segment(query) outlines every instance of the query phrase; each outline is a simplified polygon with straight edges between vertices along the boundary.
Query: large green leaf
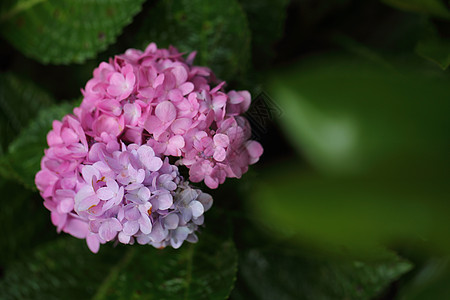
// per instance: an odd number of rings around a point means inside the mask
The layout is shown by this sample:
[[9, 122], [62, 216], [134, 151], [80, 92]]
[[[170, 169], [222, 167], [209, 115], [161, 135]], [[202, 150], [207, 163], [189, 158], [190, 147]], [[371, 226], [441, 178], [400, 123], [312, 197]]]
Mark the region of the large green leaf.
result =
[[67, 1], [51, 0], [20, 0], [7, 2], [10, 5], [3, 5], [0, 14], [1, 33], [5, 38], [26, 55], [44, 63], [64, 64], [74, 62], [82, 63], [85, 59], [94, 57], [96, 53], [105, 49], [109, 44], [113, 43], [124, 27], [132, 21], [133, 16], [140, 11], [143, 0], [108, 0], [104, 1], [96, 0], [87, 0], [81, 1], [71, 0]]
[[53, 101], [50, 96], [32, 83], [26, 80], [19, 78], [13, 74], [9, 73], [1, 73], [0, 76], [0, 155], [6, 150], [8, 145], [21, 131], [37, 113], [42, 108], [48, 107]]
[[450, 19], [450, 13], [449, 8], [445, 6], [444, 1], [440, 0], [381, 0], [385, 3], [395, 7], [403, 10], [421, 13], [425, 14], [429, 14], [441, 18]]
[[449, 79], [445, 74], [426, 72], [412, 68], [379, 65], [357, 58], [339, 55], [321, 55], [311, 58], [306, 62], [279, 71], [272, 77], [269, 89], [271, 95], [283, 113], [279, 120], [287, 137], [300, 153], [305, 155], [312, 164], [323, 172], [335, 174], [361, 174], [375, 170], [392, 171], [398, 170], [411, 172], [445, 170], [450, 166], [450, 158], [447, 153], [450, 146], [449, 132], [450, 126], [450, 104], [448, 97]]
[[46, 135], [51, 130], [53, 120], [58, 120], [72, 111], [73, 107], [72, 103], [64, 103], [41, 110], [35, 119], [25, 128], [21, 132], [9, 146], [7, 154], [0, 159], [0, 165], [1, 173], [6, 177], [10, 178], [12, 177], [22, 183], [27, 187], [35, 190], [34, 178], [36, 173], [39, 171], [41, 158], [44, 154], [44, 149], [48, 147], [46, 141]]
[[1, 256], [0, 257], [0, 268], [5, 269], [14, 261], [24, 256], [38, 244], [48, 240], [56, 236], [56, 230], [50, 223], [50, 216], [42, 204], [42, 200], [37, 194], [24, 189], [17, 183], [10, 181], [0, 180], [0, 204], [2, 208], [0, 211], [0, 227], [2, 230], [2, 237], [0, 241]]
[[387, 252], [375, 259], [369, 260], [353, 260], [346, 258], [339, 259], [302, 256], [284, 245], [280, 247], [262, 250], [252, 249], [246, 252], [240, 259], [239, 283], [253, 294], [248, 298], [264, 300], [275, 299], [286, 300], [293, 299], [372, 299], [385, 289], [389, 284], [411, 269], [412, 265], [407, 261], [400, 258], [395, 254]]
[[197, 57], [194, 64], [209, 66], [221, 78], [227, 80], [232, 79], [237, 74], [244, 71], [248, 64], [250, 49], [250, 34], [246, 17], [237, 0], [224, 1], [218, 0], [207, 1], [195, 0], [169, 0], [158, 2], [155, 7], [151, 8], [136, 37], [136, 47], [145, 48], [149, 42], [156, 42], [159, 47], [166, 47], [172, 45], [185, 52], [197, 51]]
[[450, 64], [450, 40], [440, 36], [433, 24], [429, 23], [425, 25], [425, 33], [421, 40], [420, 39], [415, 48], [416, 53], [425, 58], [437, 64], [444, 70], [446, 70]]
[[145, 299], [227, 299], [233, 287], [237, 270], [237, 257], [233, 242], [229, 240], [223, 240], [201, 233], [199, 244], [187, 245], [178, 250], [168, 249], [161, 251], [146, 247], [133, 248], [127, 262], [114, 271], [104, 282], [96, 295], [95, 299], [136, 299], [141, 297]]
[[371, 256], [378, 245], [395, 245], [405, 243], [418, 243], [432, 251], [450, 251], [450, 241], [446, 238], [450, 233], [450, 221], [447, 214], [450, 207], [449, 200], [448, 178], [438, 173], [386, 173], [369, 176], [341, 177], [322, 176], [300, 172], [300, 167], [294, 163], [290, 162], [260, 172], [252, 192], [250, 205], [255, 216], [275, 233], [292, 235], [294, 241], [314, 247], [326, 248], [331, 247], [343, 247], [350, 252]]
[[169, 249], [159, 250], [149, 246], [135, 246], [112, 248], [107, 245], [102, 247], [98, 254], [90, 253], [84, 241], [73, 239], [63, 239], [46, 245], [37, 250], [34, 255], [11, 266], [0, 284], [0, 298], [45, 299], [85, 299], [93, 296], [97, 299], [226, 299], [233, 286], [237, 269], [237, 258], [234, 246], [230, 240], [222, 241], [206, 234], [200, 234], [200, 243], [193, 245], [185, 245], [177, 250]]
[[450, 293], [450, 288], [448, 284], [450, 277], [450, 265], [448, 257], [433, 257], [428, 259], [424, 266], [422, 267], [408, 283], [403, 286], [399, 293], [398, 299], [403, 300], [441, 299], [446, 299]]
[[113, 249], [109, 247], [103, 247], [98, 255], [93, 254], [89, 251], [85, 242], [74, 238], [61, 238], [55, 241], [50, 242], [36, 249], [36, 251], [26, 259], [21, 260], [10, 266], [5, 275], [0, 282], [0, 298], [5, 299], [87, 299], [95, 293], [97, 287], [107, 276], [113, 265], [119, 263], [123, 258], [124, 249]]

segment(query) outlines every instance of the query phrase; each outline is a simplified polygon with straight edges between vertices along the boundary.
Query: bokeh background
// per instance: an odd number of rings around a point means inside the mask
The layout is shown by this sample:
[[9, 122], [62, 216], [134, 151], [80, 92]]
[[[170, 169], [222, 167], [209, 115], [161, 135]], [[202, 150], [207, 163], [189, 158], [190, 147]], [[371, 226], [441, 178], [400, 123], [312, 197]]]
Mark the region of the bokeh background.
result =
[[[225, 1], [151, 0], [27, 1], [5, 0], [0, 5], [0, 188], [1, 192], [0, 227], [0, 298], [5, 299], [199, 299], [448, 299], [450, 294], [450, 202], [450, 103], [448, 67], [450, 63], [450, 2], [446, 0], [231, 0]], [[146, 247], [104, 246], [98, 255], [91, 254], [83, 241], [57, 233], [34, 185], [34, 178], [46, 145], [45, 138], [53, 119], [60, 118], [81, 101], [81, 90], [99, 63], [132, 47], [142, 49], [151, 41], [161, 47], [172, 45], [185, 52], [197, 50], [196, 64], [208, 66], [222, 79], [227, 81], [227, 89], [247, 89], [252, 93], [253, 103], [247, 115], [253, 127], [253, 135], [265, 148], [264, 156], [240, 180], [229, 179], [217, 190], [210, 191], [215, 201], [197, 245], [185, 245], [178, 251], [150, 249]]]

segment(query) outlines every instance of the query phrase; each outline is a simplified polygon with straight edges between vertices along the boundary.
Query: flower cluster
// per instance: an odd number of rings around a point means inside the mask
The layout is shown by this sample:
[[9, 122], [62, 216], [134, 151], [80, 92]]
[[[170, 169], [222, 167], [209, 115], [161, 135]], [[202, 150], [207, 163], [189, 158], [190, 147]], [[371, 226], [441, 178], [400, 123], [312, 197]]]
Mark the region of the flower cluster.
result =
[[166, 49], [158, 49], [152, 42], [144, 52], [131, 49], [113, 59], [108, 63], [102, 62], [94, 72], [94, 76], [87, 84], [83, 91], [84, 99], [80, 107], [74, 111], [80, 119], [86, 133], [97, 141], [107, 142], [119, 137], [124, 141], [138, 144], [147, 143], [152, 147], [157, 155], [179, 157], [178, 163], [189, 168], [190, 180], [194, 182], [204, 181], [209, 188], [216, 188], [228, 177], [240, 178], [248, 169], [248, 165], [257, 162], [262, 153], [262, 146], [255, 141], [249, 141], [250, 127], [245, 118], [239, 116], [249, 109], [251, 98], [248, 91], [232, 91], [225, 93], [222, 89], [225, 83], [221, 82], [212, 88], [210, 84], [217, 80], [209, 68], [191, 65], [196, 53], [191, 54], [186, 61], [174, 48]]
[[[58, 231], [64, 231], [76, 237], [86, 239], [90, 251], [97, 252], [101, 244], [114, 240], [126, 244], [150, 244], [158, 248], [169, 246], [179, 248], [185, 240], [192, 242], [197, 241], [196, 231], [203, 222], [203, 214], [212, 206], [212, 196], [192, 187], [180, 174], [177, 167], [188, 167], [190, 182], [203, 182], [210, 188], [216, 188], [228, 177], [239, 177], [247, 171], [249, 165], [257, 162], [263, 151], [259, 142], [250, 140], [250, 126], [242, 115], [249, 107], [251, 99], [248, 91], [223, 91], [224, 81], [211, 88], [210, 83], [216, 82], [214, 74], [207, 68], [192, 65], [195, 53], [188, 56], [186, 60], [175, 48], [157, 49], [156, 44], [150, 44], [144, 52], [131, 49], [109, 61], [101, 63], [83, 91], [84, 98], [80, 106], [74, 109], [74, 114], [66, 115], [61, 121], [53, 121], [53, 128], [47, 135], [48, 148], [41, 162], [41, 169], [36, 175], [36, 184], [44, 200], [45, 207], [51, 211], [51, 218]], [[169, 158], [176, 163], [171, 165]]]

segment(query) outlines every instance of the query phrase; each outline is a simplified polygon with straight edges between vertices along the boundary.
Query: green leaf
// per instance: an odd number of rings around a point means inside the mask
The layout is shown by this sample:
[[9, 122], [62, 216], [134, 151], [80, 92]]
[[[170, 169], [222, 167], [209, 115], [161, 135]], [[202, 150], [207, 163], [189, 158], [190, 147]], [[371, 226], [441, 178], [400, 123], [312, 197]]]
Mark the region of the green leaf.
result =
[[440, 258], [435, 257], [429, 259], [426, 263], [417, 273], [412, 279], [411, 281], [403, 286], [399, 293], [398, 299], [403, 300], [440, 299], [446, 299], [450, 293], [450, 288], [448, 284], [450, 277], [450, 265], [448, 257]]
[[272, 1], [270, 0], [240, 0], [241, 4], [247, 15], [252, 36], [252, 57], [255, 66], [267, 65], [274, 56], [274, 45], [282, 36], [286, 15], [286, 11], [289, 0]]
[[450, 146], [449, 132], [450, 126], [450, 103], [448, 99], [449, 78], [442, 74], [428, 73], [421, 70], [402, 66], [387, 67], [356, 58], [336, 54], [311, 57], [307, 61], [274, 73], [269, 86], [269, 93], [282, 111], [279, 121], [292, 145], [318, 169], [327, 174], [361, 174], [378, 171], [395, 171], [428, 172], [445, 171], [450, 165], [450, 159], [447, 153]]
[[252, 299], [268, 300], [273, 299], [359, 299], [373, 299], [391, 283], [412, 268], [411, 264], [392, 253], [388, 252], [376, 259], [365, 261], [361, 260], [339, 259], [300, 256], [297, 252], [289, 249], [284, 245], [275, 249], [258, 250], [254, 249], [247, 251], [240, 260], [240, 278], [244, 284], [254, 295]]
[[415, 48], [416, 53], [421, 56], [437, 64], [444, 70], [446, 70], [450, 64], [450, 40], [440, 37], [436, 29], [432, 24], [427, 24], [426, 33], [424, 37], [420, 40], [418, 42]]
[[85, 299], [95, 295], [95, 299], [226, 299], [233, 286], [237, 269], [237, 259], [235, 247], [230, 240], [222, 241], [212, 236], [201, 234], [199, 244], [185, 245], [178, 250], [170, 249], [159, 250], [149, 246], [132, 246], [112, 248], [108, 245], [102, 246], [98, 254], [90, 253], [85, 242], [73, 238], [57, 240], [38, 249], [29, 259], [18, 262], [9, 268], [0, 284], [0, 298], [43, 299]]
[[56, 236], [56, 229], [50, 223], [50, 215], [43, 205], [40, 196], [27, 190], [22, 188], [19, 184], [11, 181], [0, 180], [0, 194], [3, 195], [0, 199], [0, 204], [2, 208], [0, 211], [0, 227], [2, 230], [2, 237], [0, 240], [0, 249], [2, 249], [0, 259], [0, 267], [3, 269], [7, 268], [11, 262], [23, 257], [38, 244], [48, 240]]
[[96, 294], [95, 299], [135, 299], [139, 298], [150, 299], [226, 299], [232, 290], [237, 270], [237, 254], [232, 240], [223, 241], [208, 234], [200, 234], [200, 240], [198, 244], [186, 245], [177, 250], [172, 249], [156, 250], [147, 246], [141, 247], [134, 246], [127, 261], [108, 276]]
[[445, 6], [444, 1], [438, 0], [382, 0], [382, 2], [402, 10], [421, 13], [424, 14], [429, 14], [441, 18], [446, 19], [450, 19], [450, 13], [449, 9]]
[[248, 64], [250, 49], [250, 34], [246, 17], [237, 0], [224, 1], [218, 0], [209, 1], [193, 0], [170, 0], [166, 1], [159, 1], [156, 6], [151, 8], [136, 36], [136, 48], [145, 48], [149, 42], [156, 42], [159, 47], [167, 47], [171, 45], [184, 52], [197, 51], [195, 64], [209, 67], [222, 79], [228, 80], [245, 70]]
[[9, 268], [0, 282], [0, 298], [5, 299], [86, 299], [92, 296], [95, 292], [97, 287], [105, 278], [113, 265], [122, 259], [123, 253], [122, 249], [113, 249], [107, 246], [103, 247], [98, 255], [94, 254], [89, 251], [85, 241], [74, 239], [76, 238], [62, 238], [48, 243], [36, 249], [36, 251], [26, 259], [18, 261]]
[[39, 109], [47, 107], [53, 102], [50, 96], [32, 83], [26, 80], [19, 78], [13, 74], [9, 73], [0, 73], [0, 154], [6, 151], [6, 149], [9, 144], [29, 122], [37, 113]]
[[9, 145], [7, 154], [0, 159], [0, 163], [1, 173], [6, 177], [13, 177], [22, 183], [28, 188], [35, 190], [36, 189], [34, 181], [35, 174], [40, 170], [40, 162], [44, 153], [44, 149], [48, 147], [46, 141], [46, 135], [51, 130], [53, 120], [60, 120], [66, 114], [71, 113], [73, 106], [71, 103], [64, 103], [59, 105], [55, 105], [49, 108], [41, 110], [36, 118], [25, 128], [21, 132], [13, 142]]
[[3, 5], [0, 14], [1, 33], [9, 42], [26, 55], [44, 63], [65, 64], [75, 62], [79, 63], [93, 57], [100, 51], [105, 50], [107, 46], [113, 43], [124, 27], [132, 21], [133, 16], [138, 13], [144, 0], [129, 0], [125, 1], [111, 0], [102, 1], [96, 0], [77, 1], [73, 0], [66, 1], [52, 0], [18, 0], [8, 6]]
[[321, 176], [299, 172], [299, 166], [291, 162], [259, 172], [260, 173], [254, 185], [249, 204], [255, 216], [276, 234], [292, 235], [292, 241], [304, 245], [326, 249], [331, 246], [336, 247], [344, 247], [350, 252], [371, 256], [377, 245], [398, 245], [406, 242], [421, 243], [423, 248], [427, 248], [432, 251], [450, 251], [450, 243], [446, 237], [450, 235], [450, 221], [446, 213], [450, 207], [448, 201], [448, 177], [431, 173], [385, 173], [369, 176], [339, 177]]

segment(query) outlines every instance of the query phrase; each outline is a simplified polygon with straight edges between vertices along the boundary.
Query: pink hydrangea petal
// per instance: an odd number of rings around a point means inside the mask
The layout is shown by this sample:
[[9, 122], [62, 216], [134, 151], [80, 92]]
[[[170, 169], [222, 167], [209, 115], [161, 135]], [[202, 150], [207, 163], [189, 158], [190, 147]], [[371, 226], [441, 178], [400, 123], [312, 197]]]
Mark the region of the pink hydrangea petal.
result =
[[141, 215], [139, 211], [136, 207], [134, 207], [125, 211], [125, 217], [129, 220], [135, 220], [139, 219]]
[[183, 96], [182, 92], [178, 89], [171, 89], [168, 94], [168, 98], [173, 101], [176, 102], [183, 100]]
[[62, 213], [67, 213], [71, 212], [74, 206], [74, 201], [72, 197], [72, 199], [66, 198], [60, 202], [58, 206], [58, 210]]
[[204, 208], [202, 204], [198, 201], [193, 200], [189, 205], [189, 209], [190, 208], [192, 212], [192, 216], [195, 218], [197, 218], [201, 216], [204, 212]]
[[150, 194], [151, 196], [150, 190], [146, 187], [141, 187], [138, 192], [138, 196], [141, 200], [146, 201], [150, 199]]
[[188, 76], [188, 74], [186, 70], [183, 66], [177, 66], [172, 69], [172, 75], [173, 73], [176, 79], [176, 84], [179, 85], [183, 83], [187, 80]]
[[177, 214], [168, 214], [164, 219], [164, 224], [165, 228], [170, 229], [176, 229], [178, 226], [179, 222], [179, 218]]
[[165, 123], [172, 122], [176, 117], [176, 109], [174, 105], [170, 102], [168, 101], [164, 101], [160, 103], [156, 107], [155, 111], [155, 115], [160, 119], [160, 121]]
[[129, 222], [125, 222], [123, 226], [123, 231], [126, 235], [131, 236], [135, 234], [139, 231], [139, 227], [140, 227], [139, 223], [134, 221], [127, 221]]
[[118, 231], [122, 230], [122, 224], [115, 218], [110, 218], [102, 223], [100, 226], [99, 231], [99, 235], [103, 240], [108, 241], [113, 240], [116, 236], [118, 232]]
[[67, 221], [67, 222], [63, 229], [63, 231], [81, 239], [86, 237], [89, 231], [87, 222], [77, 219], [72, 218]]
[[100, 173], [97, 169], [92, 166], [89, 165], [83, 166], [82, 171], [82, 176], [86, 183], [93, 184], [93, 180], [95, 179], [96, 180], [100, 178]]
[[91, 233], [89, 233], [86, 238], [86, 241], [89, 249], [94, 253], [98, 253], [100, 245], [100, 243], [96, 235]]
[[137, 152], [140, 160], [144, 165], [145, 167], [151, 171], [155, 171], [159, 170], [162, 165], [162, 160], [159, 158], [154, 156], [155, 154], [152, 148], [148, 146], [144, 145], [137, 150]]
[[112, 115], [119, 116], [122, 112], [122, 107], [119, 102], [119, 101], [112, 99], [108, 100], [101, 101], [98, 105], [98, 108], [103, 111], [109, 113], [114, 114]]
[[190, 82], [186, 82], [182, 84], [181, 84], [178, 88], [181, 92], [183, 96], [184, 96], [190, 93], [194, 90], [194, 84]]
[[158, 117], [154, 116], [150, 116], [145, 122], [144, 124], [144, 128], [150, 133], [154, 133], [156, 131], [161, 127], [162, 123], [160, 119]]
[[214, 134], [213, 140], [215, 145], [221, 147], [227, 147], [230, 143], [229, 137], [227, 135], [219, 133], [218, 132], [215, 136]]
[[149, 218], [144, 216], [138, 220], [140, 227], [139, 227], [142, 232], [142, 233], [146, 234], [150, 234], [152, 230], [152, 225]]
[[172, 123], [171, 128], [172, 132], [177, 135], [184, 134], [189, 130], [192, 123], [192, 120], [188, 118], [180, 118], [178, 119], [177, 119]]
[[128, 234], [127, 236], [124, 232], [119, 232], [118, 237], [119, 241], [124, 244], [128, 244], [130, 242], [131, 238]]
[[98, 198], [102, 200], [108, 200], [114, 197], [114, 193], [111, 189], [107, 187], [103, 187], [103, 188], [98, 189], [96, 193]]
[[250, 141], [246, 144], [246, 148], [250, 156], [250, 164], [256, 163], [259, 159], [259, 158], [263, 153], [263, 149], [260, 143], [259, 143], [255, 141]]
[[221, 162], [225, 160], [226, 156], [226, 152], [224, 148], [218, 147], [220, 148], [216, 148], [214, 152], [213, 157], [216, 161]]
[[159, 209], [162, 210], [168, 209], [172, 206], [173, 202], [173, 199], [169, 192], [168, 193], [157, 196], [157, 197]]

